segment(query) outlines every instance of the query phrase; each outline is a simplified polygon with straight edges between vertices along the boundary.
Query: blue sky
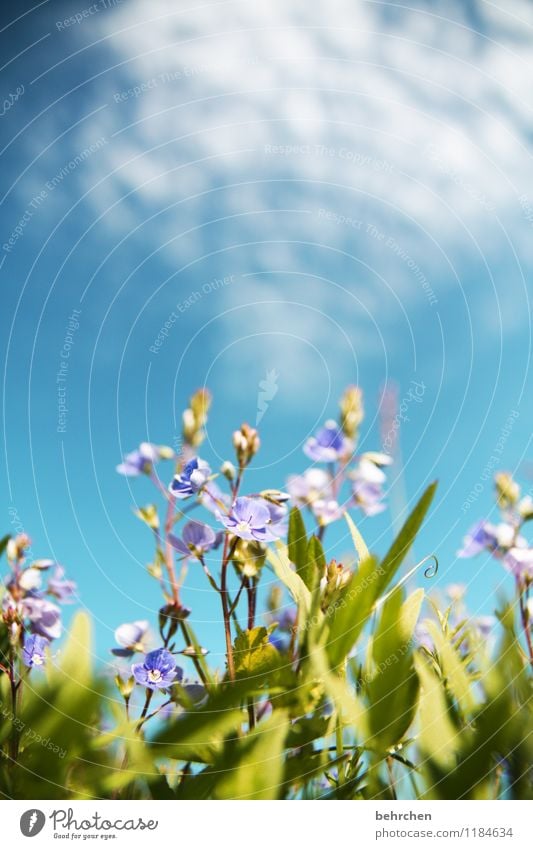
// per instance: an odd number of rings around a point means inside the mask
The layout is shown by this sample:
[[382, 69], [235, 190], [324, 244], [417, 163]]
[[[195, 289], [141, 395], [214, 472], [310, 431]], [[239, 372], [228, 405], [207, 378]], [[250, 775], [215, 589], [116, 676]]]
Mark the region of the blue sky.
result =
[[[98, 619], [98, 654], [104, 658], [113, 630], [121, 621], [152, 617], [160, 599], [144, 568], [151, 556], [151, 540], [130, 509], [152, 498], [147, 481], [127, 482], [113, 471], [122, 454], [144, 439], [171, 444], [179, 436], [179, 415], [193, 389], [208, 385], [215, 397], [204, 455], [214, 464], [230, 456], [232, 430], [244, 420], [255, 420], [259, 382], [275, 370], [278, 390], [261, 423], [263, 445], [248, 487], [282, 486], [287, 474], [307, 466], [300, 445], [315, 427], [334, 412], [344, 385], [358, 382], [365, 390], [367, 416], [361, 437], [364, 448], [380, 447], [378, 410], [381, 385], [391, 380], [405, 399], [414, 380], [425, 386], [421, 403], [409, 402], [401, 433], [403, 481], [392, 481], [411, 505], [430, 481], [439, 478], [439, 494], [415, 554], [438, 553], [441, 583], [467, 582], [472, 610], [487, 613], [507, 580], [496, 563], [456, 561], [455, 551], [472, 520], [492, 510], [491, 484], [482, 477], [498, 446], [498, 466], [517, 472], [526, 487], [531, 434], [530, 308], [533, 211], [530, 92], [533, 14], [529, 3], [418, 2], [409, 10], [397, 3], [336, 1], [310, 10], [309, 4], [218, 2], [194, 6], [167, 1], [96, 3], [4, 3], [1, 39], [6, 64], [2, 72], [2, 261], [3, 459], [1, 477], [7, 532], [15, 513], [34, 540], [34, 553], [59, 559], [79, 584], [80, 600]], [[200, 574], [192, 573], [188, 596], [196, 623], [214, 640], [219, 616]], [[361, 525], [373, 548], [382, 553], [391, 537], [390, 512]], [[62, 359], [68, 361], [64, 383], [68, 409], [58, 433], [58, 374]], [[162, 346], [150, 351], [173, 311], [177, 316]], [[62, 354], [73, 313], [79, 326], [73, 332], [67, 359]], [[344, 545], [341, 530], [330, 535], [337, 554]], [[474, 488], [477, 498], [468, 511], [461, 508]]]

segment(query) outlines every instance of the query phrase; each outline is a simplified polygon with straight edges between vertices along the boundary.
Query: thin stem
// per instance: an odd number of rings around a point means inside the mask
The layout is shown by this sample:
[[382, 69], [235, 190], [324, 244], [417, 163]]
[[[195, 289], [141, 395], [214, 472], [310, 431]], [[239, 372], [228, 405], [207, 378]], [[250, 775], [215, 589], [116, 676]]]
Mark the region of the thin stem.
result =
[[174, 523], [175, 501], [175, 497], [169, 496], [165, 524], [165, 563], [168, 575], [174, 604], [178, 607], [180, 606], [179, 593], [179, 585], [176, 576], [174, 564], [174, 550], [169, 538]]
[[533, 666], [533, 644], [531, 636], [528, 610], [519, 584], [517, 584], [519, 603], [521, 621], [528, 649], [530, 662]]
[[139, 720], [138, 727], [137, 725], [138, 730], [147, 722], [154, 717], [165, 707], [172, 703], [172, 699], [169, 699], [163, 703], [157, 708], [149, 714], [148, 714], [143, 718]]
[[[192, 645], [196, 652], [197, 646], [196, 641], [193, 641], [192, 637], [186, 622], [184, 620], [180, 620], [180, 627], [187, 646]], [[208, 686], [209, 684], [208, 680], [202, 667], [202, 665], [196, 653], [192, 658], [193, 663], [198, 674], [204, 685]]]
[[231, 632], [231, 615], [229, 605], [229, 597], [227, 585], [227, 569], [237, 543], [237, 537], [229, 546], [229, 535], [225, 536], [223, 555], [221, 570], [221, 579], [220, 592], [224, 624], [228, 670], [231, 681], [235, 680], [235, 671]]
[[247, 584], [247, 580], [246, 576], [243, 576], [240, 587], [234, 600], [229, 609], [230, 615], [232, 615], [236, 609], [241, 595], [243, 590]]
[[146, 688], [146, 696], [144, 705], [140, 716], [137, 725], [137, 731], [139, 731], [143, 724], [144, 719], [145, 719], [153, 696], [154, 692], [151, 688]]

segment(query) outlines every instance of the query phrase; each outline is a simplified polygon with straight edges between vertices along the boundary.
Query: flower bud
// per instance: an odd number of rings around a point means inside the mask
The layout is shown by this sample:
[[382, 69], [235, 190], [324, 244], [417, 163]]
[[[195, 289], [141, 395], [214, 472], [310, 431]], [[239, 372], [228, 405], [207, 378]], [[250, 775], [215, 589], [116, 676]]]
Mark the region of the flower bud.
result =
[[513, 479], [511, 474], [507, 472], [500, 472], [495, 475], [495, 482], [497, 498], [499, 506], [504, 509], [512, 507], [516, 504], [520, 496], [520, 488]]
[[246, 467], [254, 456], [258, 451], [260, 446], [260, 440], [257, 430], [251, 427], [247, 423], [243, 423], [240, 429], [234, 432], [233, 437], [233, 442], [239, 466], [241, 469]]
[[224, 461], [221, 467], [220, 471], [229, 482], [233, 482], [236, 476], [236, 470], [234, 464], [229, 461]]
[[130, 677], [125, 681], [118, 673], [115, 677], [115, 681], [117, 688], [122, 696], [126, 699], [130, 697], [135, 685], [135, 680], [133, 676]]
[[184, 444], [194, 447], [198, 447], [203, 442], [205, 435], [204, 427], [207, 421], [208, 412], [211, 402], [211, 396], [207, 389], [200, 389], [190, 398], [190, 407], [185, 410], [182, 415], [183, 430], [182, 428]]
[[348, 386], [340, 400], [341, 422], [341, 427], [345, 435], [351, 439], [355, 439], [359, 426], [363, 420], [364, 414], [363, 399], [362, 390], [353, 384], [352, 386]]
[[148, 525], [152, 530], [158, 530], [160, 525], [157, 508], [154, 504], [149, 504], [144, 507], [141, 507], [134, 511], [135, 515]]
[[277, 506], [281, 506], [290, 500], [290, 494], [279, 490], [273, 489], [268, 489], [260, 492], [261, 497]]
[[24, 533], [21, 533], [7, 542], [6, 553], [9, 560], [14, 561], [19, 561], [23, 560], [27, 549], [31, 546], [31, 541], [28, 535]]

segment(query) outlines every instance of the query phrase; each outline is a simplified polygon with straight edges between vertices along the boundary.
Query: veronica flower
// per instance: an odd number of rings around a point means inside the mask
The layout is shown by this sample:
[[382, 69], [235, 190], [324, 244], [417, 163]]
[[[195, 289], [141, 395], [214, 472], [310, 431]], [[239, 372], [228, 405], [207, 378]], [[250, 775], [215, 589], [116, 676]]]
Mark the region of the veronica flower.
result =
[[222, 491], [215, 481], [209, 481], [209, 487], [203, 488], [199, 496], [202, 505], [210, 512], [216, 515], [223, 507], [228, 511], [231, 505], [231, 497]]
[[72, 602], [77, 589], [77, 585], [74, 581], [66, 579], [64, 568], [58, 565], [53, 576], [49, 579], [47, 588], [49, 593], [56, 597], [59, 602], [64, 603]]
[[50, 640], [58, 638], [61, 634], [62, 629], [61, 620], [61, 611], [56, 605], [42, 598], [29, 596], [24, 598], [22, 604], [23, 610], [30, 622], [30, 628], [33, 634], [38, 634]]
[[334, 462], [350, 453], [353, 449], [353, 444], [351, 440], [347, 438], [336, 422], [332, 420], [328, 420], [323, 427], [316, 432], [315, 436], [309, 438], [306, 442], [303, 450], [306, 455], [316, 462]]
[[276, 504], [265, 499], [263, 500], [270, 514], [270, 519], [269, 530], [278, 538], [286, 536], [288, 529], [288, 509], [282, 504]]
[[311, 507], [313, 513], [321, 526], [327, 525], [334, 521], [342, 518], [344, 512], [342, 508], [335, 499], [319, 499], [312, 504]]
[[[364, 455], [361, 459], [356, 468], [350, 473], [350, 477], [353, 481], [352, 490], [355, 504], [368, 516], [375, 515], [383, 511], [386, 508], [382, 501], [384, 496], [382, 486], [386, 479], [385, 473], [382, 470], [375, 462], [368, 458], [373, 455]], [[379, 457], [388, 455], [374, 455]]]
[[486, 639], [490, 636], [493, 631], [495, 625], [497, 621], [495, 617], [490, 615], [488, 616], [480, 616], [475, 618], [473, 623], [481, 638]]
[[331, 477], [325, 470], [318, 468], [310, 468], [301, 475], [293, 475], [288, 478], [287, 483], [287, 487], [292, 500], [299, 506], [304, 506], [312, 504], [316, 500], [325, 498], [331, 493]]
[[176, 679], [181, 680], [183, 674], [181, 669], [176, 666], [173, 656], [166, 648], [161, 648], [150, 652], [146, 655], [142, 663], [137, 663], [132, 665], [131, 669], [136, 682], [152, 690], [169, 687]]
[[[161, 450], [159, 446], [146, 442], [140, 444], [139, 448], [125, 455], [123, 462], [116, 467], [116, 471], [120, 474], [127, 476], [138, 476], [142, 474], [150, 474], [154, 464], [161, 458]], [[168, 449], [164, 449], [163, 454], [167, 455]]]
[[503, 559], [503, 563], [506, 569], [511, 572], [520, 583], [528, 583], [533, 582], [533, 549], [517, 547], [512, 547], [506, 554]]
[[116, 629], [114, 633], [115, 641], [121, 647], [110, 649], [115, 656], [122, 657], [130, 657], [137, 652], [146, 653], [146, 640], [150, 623], [146, 621], [142, 620], [123, 624]]
[[186, 465], [181, 473], [175, 476], [169, 487], [170, 492], [179, 499], [183, 499], [195, 494], [201, 490], [207, 482], [211, 474], [211, 470], [207, 462], [197, 457], [193, 457]]
[[42, 636], [34, 634], [26, 636], [22, 652], [22, 658], [24, 663], [27, 667], [42, 666], [45, 662], [45, 654], [50, 642]]
[[216, 547], [220, 541], [220, 537], [216, 534], [214, 530], [207, 525], [197, 521], [188, 521], [183, 528], [181, 540], [173, 534], [169, 534], [168, 538], [174, 548], [187, 557], [193, 556], [200, 559], [210, 550]]
[[523, 548], [526, 544], [524, 539], [520, 536], [515, 539], [516, 535], [516, 529], [512, 524], [506, 523], [501, 523], [496, 526], [486, 521], [480, 521], [473, 526], [464, 538], [463, 544], [463, 548], [457, 552], [457, 556], [462, 558], [475, 556], [485, 550], [493, 552], [504, 552], [515, 545]]
[[235, 501], [229, 514], [218, 513], [217, 517], [231, 533], [245, 540], [257, 540], [263, 542], [268, 542], [279, 538], [276, 526], [271, 527], [271, 515], [266, 502], [262, 499], [257, 499], [245, 497], [239, 497]]
[[21, 572], [18, 581], [18, 586], [28, 592], [40, 589], [42, 579], [40, 569], [32, 567], [29, 567]]

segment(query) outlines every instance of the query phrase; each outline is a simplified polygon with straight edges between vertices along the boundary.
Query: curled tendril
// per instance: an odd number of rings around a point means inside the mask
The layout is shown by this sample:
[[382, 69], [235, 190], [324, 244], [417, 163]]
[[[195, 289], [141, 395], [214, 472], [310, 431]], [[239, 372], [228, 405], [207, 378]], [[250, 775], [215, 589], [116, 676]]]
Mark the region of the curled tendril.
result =
[[380, 598], [376, 604], [376, 608], [385, 602], [397, 589], [403, 585], [426, 563], [431, 559], [432, 563], [424, 569], [424, 577], [428, 579], [432, 578], [437, 574], [439, 566], [438, 560], [435, 554], [429, 554], [420, 561], [405, 575], [398, 582], [390, 591]]
[[424, 570], [424, 576], [429, 579], [433, 578], [437, 573], [439, 568], [439, 564], [438, 559], [435, 554], [430, 554], [417, 565], [420, 566], [429, 559], [434, 562]]

